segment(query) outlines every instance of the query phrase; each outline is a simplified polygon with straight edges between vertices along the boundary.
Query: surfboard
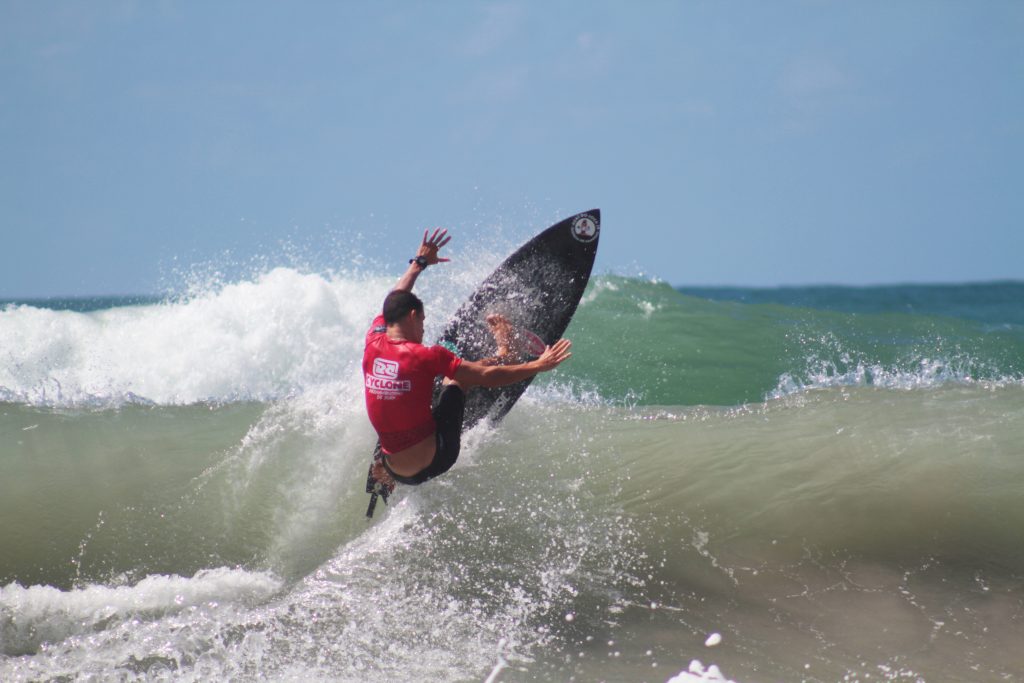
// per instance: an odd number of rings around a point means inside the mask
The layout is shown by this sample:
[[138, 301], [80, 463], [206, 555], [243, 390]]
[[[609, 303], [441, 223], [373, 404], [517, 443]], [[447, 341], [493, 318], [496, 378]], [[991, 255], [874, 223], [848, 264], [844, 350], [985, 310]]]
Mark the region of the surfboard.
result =
[[[496, 345], [486, 321], [487, 316], [499, 312], [527, 337], [533, 352], [560, 339], [571, 321], [590, 278], [600, 236], [601, 216], [598, 208], [568, 217], [551, 226], [518, 248], [487, 277], [460, 307], [448, 322], [438, 341], [464, 359], [475, 361], [494, 356]], [[467, 395], [462, 429], [468, 430], [484, 419], [497, 422], [507, 414], [532, 382], [531, 378], [518, 383], [496, 388], [474, 387]], [[371, 517], [378, 493], [387, 500], [385, 493], [368, 474], [367, 491], [372, 497], [366, 516]]]

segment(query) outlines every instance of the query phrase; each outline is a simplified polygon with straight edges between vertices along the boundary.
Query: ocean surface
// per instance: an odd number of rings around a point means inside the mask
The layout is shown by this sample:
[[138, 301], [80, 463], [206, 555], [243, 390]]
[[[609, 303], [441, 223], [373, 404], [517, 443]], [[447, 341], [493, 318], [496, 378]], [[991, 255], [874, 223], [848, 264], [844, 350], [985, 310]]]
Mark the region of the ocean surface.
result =
[[[1024, 283], [854, 288], [684, 289], [641, 278], [595, 277], [569, 331], [575, 356], [556, 372], [538, 379], [505, 421], [466, 433], [461, 461], [446, 477], [417, 488], [402, 488], [368, 523], [363, 485], [374, 438], [364, 413], [359, 367], [363, 335], [392, 279], [353, 271], [323, 273], [282, 266], [168, 297], [1, 302], [0, 311], [0, 681], [146, 680], [413, 681], [738, 681], [1024, 681]], [[496, 253], [428, 272], [417, 287], [427, 304], [428, 340], [502, 256]]]

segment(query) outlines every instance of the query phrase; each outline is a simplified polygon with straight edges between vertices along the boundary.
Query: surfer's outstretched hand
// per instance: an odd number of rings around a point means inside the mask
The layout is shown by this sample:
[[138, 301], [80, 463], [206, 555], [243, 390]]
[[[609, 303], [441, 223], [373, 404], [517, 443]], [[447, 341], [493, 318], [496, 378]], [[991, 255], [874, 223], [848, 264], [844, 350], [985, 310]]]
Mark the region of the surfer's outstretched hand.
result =
[[561, 339], [554, 344], [546, 347], [545, 351], [534, 361], [538, 366], [540, 372], [548, 371], [553, 369], [571, 356], [570, 350], [571, 346], [571, 341], [567, 339]]
[[400, 290], [411, 292], [420, 273], [424, 270], [425, 266], [415, 265], [415, 258], [423, 257], [427, 266], [449, 261], [449, 258], [438, 258], [438, 250], [447, 244], [451, 239], [447, 234], [447, 230], [443, 228], [435, 228], [432, 235], [427, 229], [424, 233], [423, 239], [414, 258], [410, 260], [408, 269], [399, 279], [392, 291]]
[[447, 258], [441, 258], [437, 255], [440, 248], [444, 247], [451, 239], [447, 234], [447, 229], [441, 228], [436, 228], [433, 233], [428, 239], [429, 229], [425, 230], [422, 242], [416, 255], [426, 257], [428, 265], [451, 261]]

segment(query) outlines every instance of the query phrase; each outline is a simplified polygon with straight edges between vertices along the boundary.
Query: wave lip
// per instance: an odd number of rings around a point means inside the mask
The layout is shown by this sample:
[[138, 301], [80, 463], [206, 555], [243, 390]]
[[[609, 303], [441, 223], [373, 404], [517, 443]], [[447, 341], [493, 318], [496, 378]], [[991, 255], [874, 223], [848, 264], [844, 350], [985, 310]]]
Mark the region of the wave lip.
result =
[[0, 400], [42, 406], [115, 406], [123, 403], [173, 405], [274, 399], [300, 392], [326, 378], [338, 378], [358, 360], [358, 340], [372, 316], [373, 302], [362, 295], [367, 282], [349, 278], [331, 279], [286, 268], [276, 268], [254, 279], [227, 285], [184, 301], [83, 312], [37, 308], [25, 305], [0, 309]]
[[0, 588], [0, 654], [11, 656], [35, 654], [44, 643], [60, 642], [72, 636], [107, 629], [111, 624], [131, 619], [148, 620], [205, 605], [215, 606], [221, 602], [255, 603], [268, 598], [282, 588], [282, 582], [271, 574], [227, 568], [201, 570], [190, 578], [178, 576], [152, 575], [131, 586], [116, 587], [96, 585], [65, 591], [49, 586], [23, 587], [15, 582]]

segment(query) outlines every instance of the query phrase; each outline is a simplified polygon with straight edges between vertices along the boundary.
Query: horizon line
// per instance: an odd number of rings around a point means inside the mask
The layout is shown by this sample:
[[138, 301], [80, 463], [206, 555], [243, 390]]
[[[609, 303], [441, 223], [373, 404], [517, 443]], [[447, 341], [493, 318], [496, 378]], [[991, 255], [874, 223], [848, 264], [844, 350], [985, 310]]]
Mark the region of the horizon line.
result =
[[[862, 289], [908, 287], [953, 287], [1011, 285], [1024, 285], [1024, 278], [996, 278], [988, 280], [940, 281], [898, 281], [855, 284], [832, 282], [817, 282], [798, 284], [788, 283], [768, 285], [738, 284], [672, 284], [659, 277], [650, 278], [607, 273], [599, 276], [609, 276], [652, 281], [669, 284], [673, 289], [718, 290], [775, 290], [798, 289]], [[184, 295], [171, 291], [164, 292], [126, 293], [62, 294], [18, 296], [0, 295], [0, 304], [5, 305], [52, 301], [82, 301], [100, 299], [110, 299], [126, 301], [141, 299], [140, 303], [148, 303]]]

